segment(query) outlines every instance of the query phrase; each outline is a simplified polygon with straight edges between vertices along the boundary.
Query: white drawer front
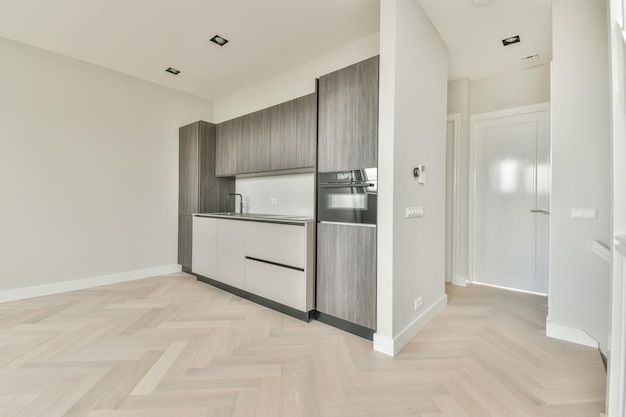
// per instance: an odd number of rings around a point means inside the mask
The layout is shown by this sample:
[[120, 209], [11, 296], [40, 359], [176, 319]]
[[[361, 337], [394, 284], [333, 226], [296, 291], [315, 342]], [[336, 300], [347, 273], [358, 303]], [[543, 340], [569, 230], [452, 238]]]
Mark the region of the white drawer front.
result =
[[250, 222], [246, 222], [246, 240], [245, 255], [251, 257], [295, 267], [305, 268], [305, 227], [297, 225], [285, 225], [272, 223]]
[[305, 272], [247, 259], [245, 261], [245, 280], [244, 289], [249, 292], [302, 311], [306, 311], [306, 303]]

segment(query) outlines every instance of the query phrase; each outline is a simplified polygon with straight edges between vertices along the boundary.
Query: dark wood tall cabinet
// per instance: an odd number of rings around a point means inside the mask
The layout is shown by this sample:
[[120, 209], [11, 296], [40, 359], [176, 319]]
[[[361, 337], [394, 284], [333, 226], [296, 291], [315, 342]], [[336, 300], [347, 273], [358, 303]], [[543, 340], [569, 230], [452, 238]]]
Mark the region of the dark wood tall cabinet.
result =
[[207, 122], [199, 121], [179, 128], [179, 204], [178, 235], [178, 262], [186, 272], [190, 272], [192, 256], [191, 246], [192, 238], [192, 214], [229, 211], [234, 211], [234, 200], [226, 198], [227, 194], [235, 191], [235, 178], [219, 178], [215, 176], [216, 154], [216, 125]]
[[320, 77], [319, 82], [319, 116], [318, 135], [319, 147], [318, 172], [326, 172], [377, 167], [378, 115], [379, 69], [379, 58], [377, 56]]
[[[317, 312], [320, 320], [371, 339], [376, 328], [376, 302], [377, 286], [376, 263], [376, 225], [354, 224], [333, 224], [320, 217], [317, 230]], [[374, 57], [320, 77], [318, 87], [318, 172], [330, 172], [377, 168], [379, 65], [379, 57]]]

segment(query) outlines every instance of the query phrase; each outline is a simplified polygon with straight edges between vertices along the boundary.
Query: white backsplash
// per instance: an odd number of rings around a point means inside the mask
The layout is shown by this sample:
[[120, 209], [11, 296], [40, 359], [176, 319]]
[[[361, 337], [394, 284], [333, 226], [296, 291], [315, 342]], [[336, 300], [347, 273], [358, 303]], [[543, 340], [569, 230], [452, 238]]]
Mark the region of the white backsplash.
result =
[[[313, 173], [281, 175], [263, 177], [241, 178], [236, 179], [236, 193], [243, 194], [244, 212], [251, 213], [276, 214], [284, 214], [314, 217], [315, 204], [314, 195], [315, 186]], [[270, 204], [271, 199], [277, 200], [277, 204]]]

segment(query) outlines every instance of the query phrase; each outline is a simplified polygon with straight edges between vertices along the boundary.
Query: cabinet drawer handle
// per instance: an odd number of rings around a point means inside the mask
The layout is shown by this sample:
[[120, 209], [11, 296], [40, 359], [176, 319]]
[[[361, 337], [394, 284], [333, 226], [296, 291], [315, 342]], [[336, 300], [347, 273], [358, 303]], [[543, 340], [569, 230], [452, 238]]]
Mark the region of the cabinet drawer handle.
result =
[[256, 258], [247, 256], [245, 256], [245, 259], [247, 259], [259, 262], [281, 267], [299, 271], [304, 272], [304, 268], [296, 267], [279, 263], [274, 262]]

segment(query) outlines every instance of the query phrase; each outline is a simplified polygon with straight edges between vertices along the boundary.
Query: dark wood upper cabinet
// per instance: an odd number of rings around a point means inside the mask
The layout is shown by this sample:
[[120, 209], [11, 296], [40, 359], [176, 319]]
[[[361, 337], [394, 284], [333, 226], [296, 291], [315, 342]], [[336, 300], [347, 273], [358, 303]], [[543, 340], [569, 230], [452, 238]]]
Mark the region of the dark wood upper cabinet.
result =
[[237, 145], [238, 139], [233, 138], [233, 121], [227, 121], [217, 125], [216, 132], [216, 150], [217, 154], [216, 163], [216, 176], [234, 176], [237, 172]]
[[262, 110], [244, 116], [240, 118], [241, 122], [241, 136], [237, 156], [237, 173], [248, 173], [265, 172], [269, 170], [270, 164], [270, 119], [268, 110]]
[[221, 176], [234, 176], [240, 174], [248, 174], [314, 167], [316, 158], [317, 116], [317, 94], [313, 93], [302, 97], [221, 123], [217, 127], [217, 154], [216, 175]]
[[378, 115], [378, 89], [379, 58], [377, 56], [321, 77], [319, 81], [319, 113], [318, 136], [319, 144], [318, 171], [325, 172], [373, 167], [377, 167]]
[[313, 93], [296, 99], [297, 156], [296, 163], [296, 167], [314, 167], [316, 158], [317, 130], [317, 94]]
[[295, 168], [297, 164], [297, 145], [296, 114], [296, 104], [295, 99], [269, 108], [270, 114], [271, 125], [270, 132], [270, 170], [281, 170]]

